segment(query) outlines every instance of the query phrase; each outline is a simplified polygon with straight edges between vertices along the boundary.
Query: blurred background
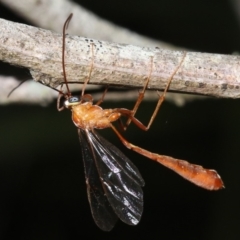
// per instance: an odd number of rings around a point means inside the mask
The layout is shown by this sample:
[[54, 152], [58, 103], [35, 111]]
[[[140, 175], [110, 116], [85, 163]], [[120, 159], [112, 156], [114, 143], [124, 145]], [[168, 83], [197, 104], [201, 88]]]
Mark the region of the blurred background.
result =
[[[139, 169], [146, 183], [144, 190], [144, 212], [140, 223], [133, 228], [119, 221], [110, 233], [103, 232], [97, 228], [92, 218], [87, 198], [83, 165], [77, 131], [71, 120], [71, 114], [68, 110], [58, 113], [55, 102], [46, 107], [23, 105], [12, 105], [0, 106], [0, 239], [92, 239], [96, 238], [117, 239], [240, 239], [240, 126], [240, 100], [208, 98], [187, 102], [182, 108], [165, 101], [154, 123], [148, 132], [143, 132], [131, 124], [125, 136], [129, 141], [150, 151], [186, 160], [218, 171], [227, 187], [214, 193], [197, 187], [160, 165], [125, 148], [114, 134], [108, 129], [102, 130], [101, 134], [125, 153]], [[82, 0], [78, 3], [96, 14], [115, 23], [152, 38], [158, 39], [175, 45], [196, 51], [226, 54], [238, 53], [240, 49], [240, 13], [237, 9], [237, 1], [215, 0], [210, 1], [190, 0], [179, 1], [175, 0], [114, 0], [93, 1]], [[31, 77], [29, 71], [1, 63], [0, 74], [17, 76], [22, 79]], [[156, 103], [144, 101], [139, 110], [137, 116], [144, 124], [148, 122]], [[3, 5], [0, 5], [0, 17], [21, 23], [32, 24]], [[120, 107], [131, 108], [135, 102], [104, 102], [103, 107], [108, 108]], [[74, 16], [73, 21], [78, 21]]]

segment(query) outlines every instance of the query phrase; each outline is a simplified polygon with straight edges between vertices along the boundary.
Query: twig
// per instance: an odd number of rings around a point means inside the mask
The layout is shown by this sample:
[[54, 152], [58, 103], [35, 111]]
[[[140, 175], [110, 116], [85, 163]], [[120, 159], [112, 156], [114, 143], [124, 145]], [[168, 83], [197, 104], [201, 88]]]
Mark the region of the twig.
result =
[[122, 27], [116, 25], [99, 17], [81, 6], [69, 0], [23, 0], [19, 1], [11, 0], [0, 0], [5, 5], [32, 22], [38, 26], [46, 29], [53, 30], [59, 33], [62, 33], [62, 25], [69, 15], [69, 14], [73, 12], [75, 21], [72, 21], [68, 29], [68, 32], [73, 35], [84, 36], [90, 38], [113, 42], [132, 44], [140, 46], [144, 46], [165, 48], [178, 49], [170, 44], [148, 38]]
[[[46, 29], [50, 29], [58, 32], [62, 32], [62, 26], [70, 12], [73, 12], [75, 21], [72, 21], [68, 29], [68, 32], [74, 35], [78, 35], [92, 37], [92, 38], [105, 40], [113, 42], [121, 42], [143, 46], [157, 46], [163, 48], [177, 49], [178, 48], [170, 44], [148, 38], [135, 33], [130, 30], [118, 26], [108, 21], [102, 19], [91, 12], [71, 1], [67, 0], [58, 0], [54, 1], [48, 0], [23, 0], [20, 2], [12, 0], [0, 0], [0, 2], [4, 4], [9, 8], [21, 15], [35, 24]], [[44, 105], [49, 102], [49, 95], [52, 91], [46, 91], [37, 85], [35, 86], [36, 95], [29, 95], [24, 99], [22, 92], [28, 92], [32, 90], [29, 84], [24, 84], [19, 92], [19, 88], [10, 98], [7, 98], [8, 92], [12, 90], [7, 87], [11, 85], [13, 89], [19, 83], [12, 84], [13, 82], [8, 83], [1, 81], [1, 89], [0, 104], [19, 103], [37, 104]], [[170, 100], [181, 107], [187, 100], [191, 100], [194, 96], [178, 94], [167, 95], [167, 100]], [[123, 99], [122, 93], [115, 92], [113, 93], [109, 92], [104, 100], [118, 101]], [[129, 91], [124, 93], [124, 100], [135, 100], [137, 95], [137, 91]], [[159, 97], [155, 94], [147, 93], [145, 95], [145, 100], [155, 100]], [[53, 91], [52, 94], [52, 101], [55, 99], [56, 95]], [[79, 90], [81, 86], [79, 85], [72, 89]], [[93, 93], [95, 99], [98, 99], [98, 94]], [[43, 97], [41, 99], [37, 97], [39, 94]], [[96, 90], [100, 86], [95, 86]]]
[[[94, 84], [111, 85], [115, 85], [129, 87], [142, 87], [145, 80], [149, 72], [150, 57], [153, 56], [154, 65], [149, 86], [150, 89], [163, 89], [169, 77], [179, 63], [182, 57], [183, 52], [138, 47], [136, 46], [110, 43], [73, 36], [68, 36], [66, 39], [67, 46], [66, 63], [66, 68], [69, 82], [83, 82], [88, 75], [90, 65], [92, 57], [90, 49], [92, 42], [95, 46], [94, 57], [94, 68], [90, 83]], [[15, 23], [0, 19], [1, 32], [0, 35], [0, 60], [13, 64], [25, 67], [30, 69], [34, 79], [52, 87], [56, 87], [62, 82], [61, 63], [62, 36], [46, 30]], [[219, 97], [239, 98], [240, 94], [240, 57], [227, 55], [188, 52], [183, 65], [174, 77], [170, 89], [175, 91], [202, 94]]]

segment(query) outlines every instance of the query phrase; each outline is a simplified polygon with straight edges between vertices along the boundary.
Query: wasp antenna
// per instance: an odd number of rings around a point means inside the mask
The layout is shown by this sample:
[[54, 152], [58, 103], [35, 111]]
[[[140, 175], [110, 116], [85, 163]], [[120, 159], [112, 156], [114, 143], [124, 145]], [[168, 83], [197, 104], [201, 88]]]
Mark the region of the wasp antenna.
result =
[[9, 98], [12, 93], [19, 87], [28, 80], [24, 80], [22, 81], [8, 93], [7, 98]]
[[63, 71], [64, 81], [66, 85], [67, 91], [69, 96], [71, 95], [67, 80], [67, 78], [65, 68], [65, 45], [66, 31], [73, 15], [73, 13], [71, 13], [65, 22], [63, 28], [63, 36], [62, 51], [62, 67]]
[[65, 25], [65, 29], [67, 29], [70, 22], [72, 18], [73, 14], [72, 12], [67, 19], [65, 23], [66, 27]]

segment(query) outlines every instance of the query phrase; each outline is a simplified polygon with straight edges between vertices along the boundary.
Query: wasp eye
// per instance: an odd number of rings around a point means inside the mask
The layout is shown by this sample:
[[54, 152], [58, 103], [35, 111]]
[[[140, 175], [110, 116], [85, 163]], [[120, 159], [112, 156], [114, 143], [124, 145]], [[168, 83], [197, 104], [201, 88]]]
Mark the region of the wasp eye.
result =
[[70, 102], [68, 103], [73, 103], [80, 102], [80, 98], [75, 96], [71, 97], [70, 97], [68, 101]]

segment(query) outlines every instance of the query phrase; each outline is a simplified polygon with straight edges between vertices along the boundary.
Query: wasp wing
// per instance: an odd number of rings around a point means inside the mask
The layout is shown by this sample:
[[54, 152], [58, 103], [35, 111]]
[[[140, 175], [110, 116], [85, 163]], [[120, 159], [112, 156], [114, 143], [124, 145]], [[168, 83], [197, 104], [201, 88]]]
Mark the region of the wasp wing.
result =
[[84, 165], [87, 190], [88, 199], [90, 206], [93, 218], [95, 222], [99, 228], [105, 231], [110, 231], [114, 226], [118, 218], [112, 208], [104, 192], [99, 176], [97, 168], [95, 162], [96, 162], [96, 158], [94, 153], [93, 146], [90, 145], [87, 137], [85, 131], [78, 129], [79, 138], [80, 140]]
[[[143, 194], [141, 186], [143, 186], [144, 182], [138, 170], [128, 158], [117, 148], [105, 139], [95, 132], [86, 130], [79, 129], [80, 142], [89, 143], [88, 147], [88, 155], [92, 154], [90, 158], [94, 159], [98, 174], [99, 181], [98, 182], [98, 188], [101, 184], [102, 189], [105, 194], [106, 198], [110, 204], [113, 210], [122, 221], [130, 225], [136, 225], [140, 220], [143, 209]], [[88, 191], [89, 200], [93, 215], [95, 220], [105, 216], [100, 216], [99, 211], [97, 213], [91, 201], [96, 197], [92, 194], [93, 188], [90, 183]], [[87, 174], [88, 170], [87, 164], [85, 162], [85, 167], [86, 179], [90, 179]], [[93, 213], [93, 212], [95, 212], [96, 218]], [[103, 201], [102, 197], [100, 201]]]

